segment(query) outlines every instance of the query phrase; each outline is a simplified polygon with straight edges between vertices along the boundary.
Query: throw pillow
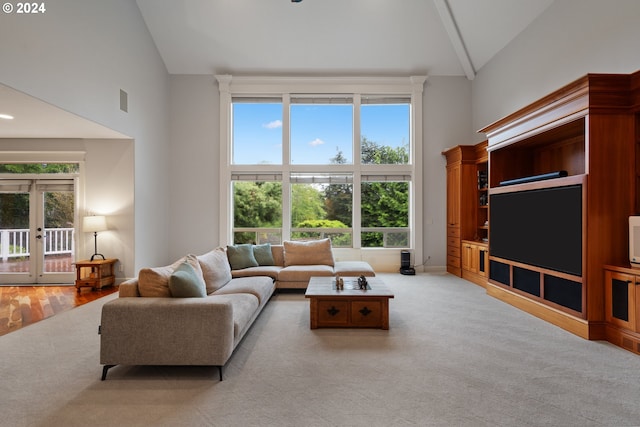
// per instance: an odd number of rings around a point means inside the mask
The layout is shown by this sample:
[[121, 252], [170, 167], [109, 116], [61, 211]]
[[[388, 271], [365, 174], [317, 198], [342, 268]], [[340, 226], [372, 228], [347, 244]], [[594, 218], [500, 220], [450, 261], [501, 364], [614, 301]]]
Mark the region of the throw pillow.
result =
[[225, 252], [223, 248], [217, 248], [213, 250], [197, 257], [201, 268], [206, 287], [207, 294], [210, 294], [221, 288], [229, 282], [232, 278], [231, 274], [230, 265]]
[[178, 297], [182, 298], [191, 297], [206, 297], [206, 286], [202, 276], [197, 274], [194, 268], [186, 261], [185, 261], [176, 268], [169, 278], [169, 287], [172, 297]]
[[138, 280], [138, 290], [141, 297], [171, 297], [169, 286], [169, 279], [174, 270], [182, 263], [186, 261], [194, 268], [197, 273], [201, 274], [201, 269], [197, 259], [194, 255], [188, 255], [176, 261], [172, 264], [168, 266], [149, 268], [144, 268], [140, 270]]
[[334, 266], [334, 261], [330, 239], [325, 239], [302, 242], [303, 241], [287, 241], [283, 242], [284, 250], [284, 266], [299, 265], [323, 265]]
[[253, 245], [253, 253], [256, 260], [260, 266], [271, 266], [275, 265], [275, 261], [274, 261], [270, 243], [267, 243], [259, 245]]
[[249, 244], [239, 244], [241, 245], [227, 246], [227, 256], [232, 270], [237, 270], [246, 268], [250, 267], [254, 267], [259, 265], [255, 258], [253, 254], [253, 245]]

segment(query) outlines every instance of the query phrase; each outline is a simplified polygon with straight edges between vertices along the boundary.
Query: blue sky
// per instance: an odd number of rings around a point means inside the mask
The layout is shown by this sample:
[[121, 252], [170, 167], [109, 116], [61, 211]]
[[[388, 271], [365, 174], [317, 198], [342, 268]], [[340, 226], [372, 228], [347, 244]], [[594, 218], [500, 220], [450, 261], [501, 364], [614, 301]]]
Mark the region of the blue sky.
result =
[[[291, 150], [292, 164], [328, 164], [340, 149], [348, 162], [352, 162], [353, 107], [349, 104], [313, 104], [292, 104], [291, 109]], [[233, 118], [234, 149], [233, 164], [282, 164], [282, 104], [261, 104], [239, 103], [234, 105]], [[409, 142], [409, 105], [364, 105], [361, 110], [361, 134], [371, 140], [383, 145], [396, 147]]]

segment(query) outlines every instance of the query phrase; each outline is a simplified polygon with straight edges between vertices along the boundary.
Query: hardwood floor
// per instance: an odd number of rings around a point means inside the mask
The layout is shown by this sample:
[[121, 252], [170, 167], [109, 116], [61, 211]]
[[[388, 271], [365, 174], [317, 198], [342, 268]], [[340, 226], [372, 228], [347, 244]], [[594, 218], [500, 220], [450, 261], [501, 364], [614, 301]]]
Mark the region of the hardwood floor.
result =
[[21, 328], [105, 296], [118, 291], [118, 286], [110, 286], [100, 290], [93, 290], [89, 288], [82, 288], [79, 293], [74, 286], [0, 286], [0, 336], [13, 332]]

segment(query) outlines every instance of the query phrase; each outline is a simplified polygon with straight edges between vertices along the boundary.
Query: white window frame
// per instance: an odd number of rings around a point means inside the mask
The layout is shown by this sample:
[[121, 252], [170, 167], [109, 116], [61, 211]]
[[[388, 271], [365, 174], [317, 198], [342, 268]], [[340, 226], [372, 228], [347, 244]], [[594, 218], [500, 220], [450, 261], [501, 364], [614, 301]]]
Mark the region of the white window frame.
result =
[[[423, 208], [422, 184], [423, 180], [423, 93], [426, 76], [395, 77], [312, 77], [235, 76], [226, 74], [215, 76], [218, 82], [220, 97], [220, 162], [219, 175], [221, 203], [219, 229], [220, 245], [229, 245], [233, 240], [233, 216], [231, 182], [232, 174], [257, 172], [257, 165], [232, 165], [232, 130], [232, 99], [236, 96], [282, 98], [283, 111], [289, 111], [291, 97], [302, 94], [352, 96], [354, 108], [354, 140], [360, 140], [360, 116], [361, 95], [392, 96], [410, 97], [411, 102], [410, 159], [408, 165], [361, 165], [359, 149], [353, 152], [353, 165], [349, 166], [354, 173], [354, 206], [360, 206], [359, 199], [360, 175], [411, 175], [409, 220], [411, 249], [416, 260], [423, 260], [423, 225], [421, 220]], [[274, 173], [283, 175], [283, 224], [282, 235], [284, 240], [290, 236], [289, 211], [290, 182], [286, 178], [292, 173], [313, 173], [342, 172], [340, 165], [291, 165], [289, 161], [290, 155], [290, 133], [289, 113], [282, 117], [283, 159], [282, 165], [259, 165], [259, 173]], [[366, 259], [363, 251], [381, 251], [386, 248], [361, 248], [360, 227], [361, 216], [358, 208], [354, 210], [353, 250], [360, 254], [349, 254], [350, 258]], [[399, 249], [391, 251], [397, 253]]]

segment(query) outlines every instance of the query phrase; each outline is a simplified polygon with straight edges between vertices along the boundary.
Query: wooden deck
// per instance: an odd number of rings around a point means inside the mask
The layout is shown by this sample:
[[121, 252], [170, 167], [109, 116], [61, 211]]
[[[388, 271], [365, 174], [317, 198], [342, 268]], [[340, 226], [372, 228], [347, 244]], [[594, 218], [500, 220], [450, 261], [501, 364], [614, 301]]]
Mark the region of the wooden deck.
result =
[[[74, 272], [73, 259], [70, 255], [47, 255], [45, 258], [45, 272]], [[0, 261], [0, 273], [27, 273], [29, 270], [29, 260], [11, 259], [7, 261]]]
[[100, 290], [93, 290], [89, 288], [82, 288], [79, 293], [72, 284], [67, 286], [0, 286], [0, 336], [4, 335], [37, 322], [118, 291], [118, 286], [110, 286]]

